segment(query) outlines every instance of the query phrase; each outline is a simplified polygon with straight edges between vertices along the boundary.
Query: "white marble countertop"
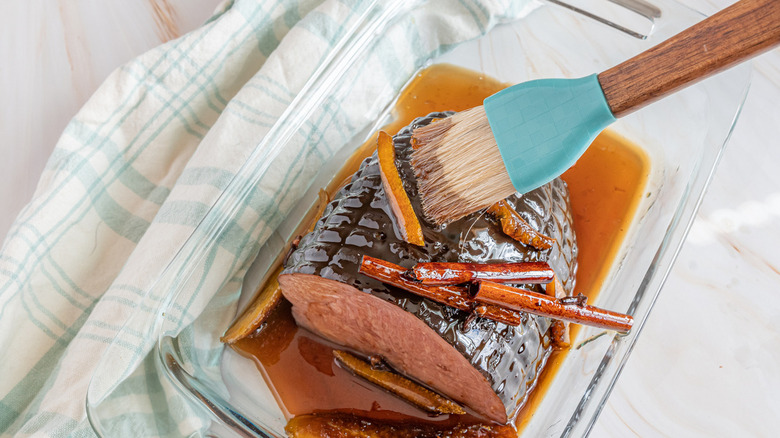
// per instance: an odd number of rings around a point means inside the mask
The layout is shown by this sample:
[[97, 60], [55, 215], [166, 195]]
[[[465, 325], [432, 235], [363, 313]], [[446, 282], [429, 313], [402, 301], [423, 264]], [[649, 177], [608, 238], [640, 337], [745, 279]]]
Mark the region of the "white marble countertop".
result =
[[[755, 59], [752, 88], [739, 121], [682, 252], [638, 342], [591, 436], [599, 437], [664, 436], [774, 437], [780, 429], [780, 238], [780, 173], [776, 168], [780, 162], [780, 50], [775, 50]], [[216, 6], [219, 0], [151, 0], [147, 2], [85, 1], [69, 3], [29, 2], [3, 2], [0, 6], [0, 92], [5, 104], [0, 110], [0, 150], [4, 159], [0, 161], [0, 235], [4, 235], [17, 213], [30, 198], [46, 160], [66, 124], [111, 70], [134, 56], [201, 24]], [[726, 6], [733, 0], [690, 0], [686, 3], [707, 13]]]

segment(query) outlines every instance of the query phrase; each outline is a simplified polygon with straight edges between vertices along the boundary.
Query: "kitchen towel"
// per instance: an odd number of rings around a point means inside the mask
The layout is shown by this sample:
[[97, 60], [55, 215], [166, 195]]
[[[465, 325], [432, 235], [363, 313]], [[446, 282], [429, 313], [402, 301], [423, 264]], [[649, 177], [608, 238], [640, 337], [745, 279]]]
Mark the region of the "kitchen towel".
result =
[[[86, 410], [87, 393], [94, 408], [89, 412], [99, 433], [111, 437], [204, 436], [212, 420], [178, 392], [163, 376], [154, 349], [160, 317], [172, 321], [184, 337], [195, 319], [218, 326], [234, 316], [243, 276], [258, 250], [303, 193], [300, 185], [348, 139], [369, 128], [380, 114], [387, 90], [399, 90], [425, 59], [481, 35], [499, 23], [517, 19], [535, 7], [530, 0], [430, 0], [417, 5], [388, 27], [363, 64], [353, 66], [349, 105], [322, 105], [310, 119], [295, 146], [274, 153], [256, 148], [316, 70], [362, 15], [370, 2], [357, 0], [238, 0], [226, 2], [203, 27], [140, 56], [112, 73], [65, 129], [45, 169], [32, 200], [17, 217], [0, 252], [0, 436], [96, 436]], [[204, 268], [193, 274], [190, 304], [160, 316], [167, 279], [176, 278], [166, 267], [189, 242], [204, 238], [195, 227], [204, 220], [246, 160], [266, 155], [269, 177], [233, 210], [215, 212], [232, 217], [207, 253], [193, 255]], [[222, 345], [197, 345], [199, 359], [214, 362], [215, 372]], [[223, 299], [218, 311], [203, 308], [216, 295]]]

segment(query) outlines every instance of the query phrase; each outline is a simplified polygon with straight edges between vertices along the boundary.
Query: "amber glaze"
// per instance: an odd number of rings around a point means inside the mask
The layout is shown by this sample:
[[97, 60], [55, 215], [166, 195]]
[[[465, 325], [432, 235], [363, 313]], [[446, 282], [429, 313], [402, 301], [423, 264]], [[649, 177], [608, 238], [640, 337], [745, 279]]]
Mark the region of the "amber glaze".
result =
[[[307, 331], [296, 327], [291, 315], [289, 303], [279, 308], [254, 336], [238, 342], [234, 347], [242, 354], [253, 359], [272, 389], [285, 415], [290, 418], [296, 415], [329, 411], [350, 412], [374, 419], [407, 420], [448, 424], [480, 421], [472, 415], [432, 417], [340, 368], [332, 358], [332, 345]], [[608, 130], [599, 137], [572, 169], [562, 176], [569, 186], [576, 234], [579, 248], [579, 267], [575, 289], [594, 300], [619, 250], [643, 193], [649, 169], [647, 157], [641, 150]], [[382, 129], [393, 134], [417, 117], [431, 112], [448, 110], [461, 111], [481, 104], [483, 99], [508, 85], [466, 69], [444, 64], [432, 66], [421, 72], [410, 82], [401, 94], [393, 112], [394, 121]], [[566, 352], [555, 352], [549, 359], [525, 405], [518, 416], [518, 428], [522, 428], [523, 421], [539, 402]], [[374, 137], [360, 148], [326, 189], [332, 196], [345, 178], [354, 173], [362, 160], [373, 152], [376, 142]]]
[[306, 330], [297, 327], [291, 315], [289, 302], [284, 301], [260, 329], [257, 335], [240, 340], [233, 346], [238, 352], [254, 361], [272, 390], [287, 420], [301, 414], [332, 412], [349, 413], [371, 419], [423, 423], [434, 422], [445, 427], [463, 423], [477, 423], [482, 421], [474, 415], [444, 415], [433, 417], [368, 382], [353, 375], [338, 365], [334, 359], [333, 349], [338, 347]]

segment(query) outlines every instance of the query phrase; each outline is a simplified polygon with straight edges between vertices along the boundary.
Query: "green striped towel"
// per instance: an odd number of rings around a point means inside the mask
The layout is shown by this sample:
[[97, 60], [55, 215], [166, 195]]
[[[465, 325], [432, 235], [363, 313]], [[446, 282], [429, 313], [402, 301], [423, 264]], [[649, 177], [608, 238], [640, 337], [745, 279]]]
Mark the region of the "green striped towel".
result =
[[[67, 126], [46, 167], [33, 198], [17, 218], [0, 251], [0, 436], [95, 436], [84, 407], [88, 391], [101, 399], [105, 436], [204, 436], [211, 422], [163, 377], [152, 351], [154, 340], [148, 322], [163, 298], [149, 291], [266, 133], [364, 7], [359, 0], [238, 0], [229, 3], [202, 28], [150, 51], [116, 70]], [[208, 317], [222, 324], [233, 317], [244, 273], [264, 241], [301, 196], [299, 186], [349, 138], [369, 127], [380, 114], [378, 90], [401, 87], [424, 59], [480, 35], [498, 23], [519, 18], [533, 6], [524, 0], [429, 0], [391, 26], [354, 82], [352, 105], [323, 106], [307, 126], [310, 136], [271, 160], [268, 179], [243, 204], [214, 251], [206, 255], [206, 269], [199, 273], [191, 304], [177, 315], [183, 326], [197, 317], [216, 294], [224, 298], [218, 312], [209, 307]], [[207, 345], [197, 352], [216, 362], [221, 346]]]

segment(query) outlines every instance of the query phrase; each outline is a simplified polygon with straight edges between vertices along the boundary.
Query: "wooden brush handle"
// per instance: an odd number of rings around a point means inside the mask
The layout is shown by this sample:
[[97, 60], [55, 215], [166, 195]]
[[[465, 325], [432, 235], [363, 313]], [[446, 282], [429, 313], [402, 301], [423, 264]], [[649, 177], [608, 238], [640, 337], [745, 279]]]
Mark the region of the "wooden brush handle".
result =
[[652, 48], [598, 75], [598, 79], [614, 116], [619, 118], [692, 83], [765, 51], [780, 43], [780, 0], [742, 0]]

